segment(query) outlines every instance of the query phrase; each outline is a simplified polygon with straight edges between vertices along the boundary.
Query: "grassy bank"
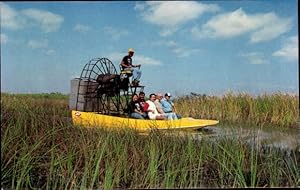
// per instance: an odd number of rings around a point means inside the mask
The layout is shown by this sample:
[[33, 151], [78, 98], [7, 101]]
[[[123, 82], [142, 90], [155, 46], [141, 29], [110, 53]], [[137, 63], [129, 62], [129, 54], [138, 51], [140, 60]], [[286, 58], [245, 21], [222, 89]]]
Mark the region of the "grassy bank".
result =
[[254, 139], [255, 145], [251, 146], [240, 139], [228, 139], [224, 138], [217, 141], [199, 141], [188, 137], [170, 136], [162, 133], [154, 132], [146, 136], [142, 136], [131, 130], [109, 131], [102, 129], [89, 129], [78, 127], [74, 127], [69, 119], [68, 103], [67, 99], [23, 96], [2, 95], [1, 100], [1, 187], [16, 189], [38, 188], [47, 189], [81, 188], [85, 189], [137, 188], [230, 187], [295, 187], [300, 185], [300, 154], [298, 149], [287, 153], [274, 148], [267, 148], [262, 146]]
[[245, 94], [237, 94], [229, 93], [221, 97], [200, 95], [195, 94], [181, 97], [176, 100], [176, 106], [179, 113], [185, 116], [189, 116], [197, 118], [207, 118], [220, 120], [221, 122], [240, 123], [244, 123], [263, 126], [264, 125], [268, 125], [286, 127], [297, 127], [299, 119], [299, 97], [280, 93], [268, 95], [262, 95], [255, 97]]

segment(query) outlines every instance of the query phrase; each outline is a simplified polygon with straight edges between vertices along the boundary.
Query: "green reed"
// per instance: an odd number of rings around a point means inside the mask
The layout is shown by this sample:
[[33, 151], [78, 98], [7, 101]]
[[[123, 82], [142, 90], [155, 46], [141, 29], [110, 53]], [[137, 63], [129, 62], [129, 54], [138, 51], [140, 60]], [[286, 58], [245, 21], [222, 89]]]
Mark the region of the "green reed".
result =
[[86, 128], [72, 125], [67, 99], [24, 96], [18, 96], [2, 94], [1, 101], [1, 187], [16, 189], [75, 189], [79, 188], [86, 189], [141, 188], [182, 188], [217, 187], [295, 187], [300, 185], [300, 150], [294, 150], [287, 153], [275, 148], [264, 147], [257, 141], [251, 146], [239, 138], [231, 139], [225, 137], [211, 141], [207, 139], [199, 141], [196, 137], [192, 137], [184, 133], [176, 132], [170, 134], [157, 131], [153, 131], [146, 135], [141, 135], [136, 131], [127, 129], [121, 130], [108, 130], [104, 128]]
[[247, 123], [257, 125], [273, 125], [285, 127], [294, 127], [298, 126], [299, 118], [299, 98], [300, 97], [281, 93], [266, 95], [260, 95], [256, 97], [241, 93], [239, 94], [229, 93], [221, 97], [200, 95], [195, 94], [178, 98], [175, 101], [176, 106], [179, 113], [184, 116], [188, 116], [197, 118], [212, 119], [216, 119], [223, 122], [240, 123]]

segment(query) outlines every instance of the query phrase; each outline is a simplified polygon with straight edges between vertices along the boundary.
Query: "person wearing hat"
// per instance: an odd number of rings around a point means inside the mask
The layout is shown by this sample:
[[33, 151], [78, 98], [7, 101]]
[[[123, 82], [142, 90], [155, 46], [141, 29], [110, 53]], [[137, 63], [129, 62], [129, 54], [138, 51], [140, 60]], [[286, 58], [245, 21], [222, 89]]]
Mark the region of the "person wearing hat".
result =
[[[133, 80], [132, 81], [132, 85], [137, 86], [139, 85], [139, 81], [142, 73], [140, 69], [141, 64], [135, 65], [133, 65], [132, 62], [132, 58], [134, 54], [134, 50], [133, 48], [129, 48], [128, 53], [128, 55], [124, 56], [122, 60], [120, 66], [121, 64], [122, 70], [130, 70], [132, 73]], [[139, 69], [133, 68], [135, 67], [139, 67]]]
[[155, 105], [158, 112], [158, 113], [163, 114], [165, 114], [168, 120], [174, 120], [178, 119], [175, 113], [173, 112], [165, 113], [163, 110], [162, 104], [161, 101], [163, 99], [163, 95], [161, 93], [157, 93], [156, 96], [156, 100], [154, 102]]
[[166, 114], [173, 113], [177, 116], [178, 119], [181, 119], [182, 117], [176, 113], [176, 109], [174, 103], [170, 100], [171, 96], [171, 94], [170, 93], [166, 93], [164, 99], [162, 99], [161, 104], [162, 104], [162, 108], [163, 110]]

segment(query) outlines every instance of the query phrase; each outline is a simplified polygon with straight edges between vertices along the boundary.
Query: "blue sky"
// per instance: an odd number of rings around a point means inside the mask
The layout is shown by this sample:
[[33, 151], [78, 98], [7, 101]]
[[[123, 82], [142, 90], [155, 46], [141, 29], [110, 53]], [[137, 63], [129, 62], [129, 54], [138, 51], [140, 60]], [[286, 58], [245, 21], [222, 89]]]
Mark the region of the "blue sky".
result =
[[1, 10], [1, 91], [15, 93], [38, 93], [59, 92], [67, 94], [70, 92], [70, 79], [79, 77], [85, 64], [92, 58], [105, 57], [111, 60], [117, 68], [120, 61], [127, 53], [128, 48], [135, 48], [135, 53], [133, 60], [133, 64], [141, 64], [142, 74], [141, 83], [146, 86], [145, 92], [170, 92], [178, 97], [193, 92], [211, 95], [222, 95], [230, 91], [240, 93], [258, 94], [280, 92], [298, 94], [298, 59], [298, 1], [294, 0], [279, 1], [275, 0], [267, 1], [259, 0], [255, 1], [146, 1], [68, 2], [0, 2]]

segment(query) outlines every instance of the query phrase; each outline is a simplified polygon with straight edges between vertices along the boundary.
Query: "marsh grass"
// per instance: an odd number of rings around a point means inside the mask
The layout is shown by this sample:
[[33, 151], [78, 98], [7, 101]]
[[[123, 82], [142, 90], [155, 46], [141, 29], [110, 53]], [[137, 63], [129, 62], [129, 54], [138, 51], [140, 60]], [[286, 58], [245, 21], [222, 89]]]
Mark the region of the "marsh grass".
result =
[[260, 95], [255, 97], [248, 94], [241, 93], [239, 94], [228, 93], [221, 97], [201, 95], [195, 94], [181, 97], [176, 99], [175, 102], [178, 111], [181, 115], [198, 118], [215, 119], [225, 122], [259, 125], [268, 125], [284, 127], [297, 127], [299, 120], [299, 98], [300, 97], [281, 93], [277, 93], [268, 95]]
[[287, 153], [274, 148], [267, 148], [255, 143], [250, 145], [240, 138], [221, 138], [215, 141], [197, 139], [188, 135], [184, 136], [180, 135], [175, 132], [171, 135], [154, 130], [147, 135], [140, 135], [136, 131], [128, 129], [118, 130], [108, 130], [104, 128], [86, 128], [79, 126], [73, 126], [69, 119], [68, 100], [61, 98], [52, 98], [25, 96], [18, 96], [2, 94], [1, 101], [1, 187], [15, 189], [102, 189], [125, 188], [181, 188], [214, 187], [295, 187], [300, 185], [300, 155], [299, 150], [293, 150]]

